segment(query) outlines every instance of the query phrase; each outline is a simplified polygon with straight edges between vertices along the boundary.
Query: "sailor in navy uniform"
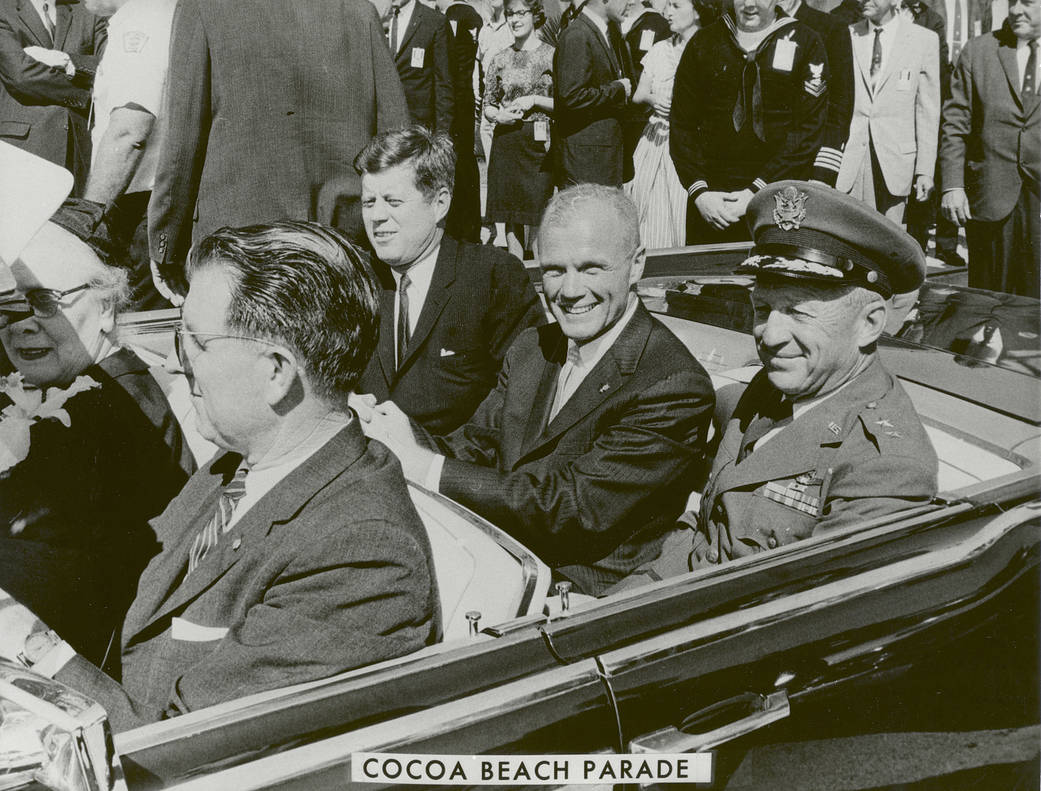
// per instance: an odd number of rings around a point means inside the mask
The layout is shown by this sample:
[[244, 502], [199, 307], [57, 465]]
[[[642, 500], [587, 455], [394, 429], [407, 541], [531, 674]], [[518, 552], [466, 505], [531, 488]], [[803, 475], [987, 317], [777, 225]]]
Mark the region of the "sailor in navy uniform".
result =
[[[697, 514], [689, 512], [681, 518], [687, 526], [668, 538], [660, 558], [637, 572], [652, 580], [707, 565], [717, 564], [929, 502], [937, 490], [938, 459], [906, 391], [879, 361], [875, 343], [886, 325], [887, 301], [894, 293], [912, 292], [924, 282], [925, 262], [920, 246], [898, 226], [862, 203], [821, 184], [784, 180], [761, 190], [749, 205], [749, 220], [756, 242], [750, 256], [738, 271], [754, 274], [754, 336], [763, 367], [741, 395], [731, 413], [721, 416], [722, 438]], [[640, 583], [632, 576], [621, 587]]]

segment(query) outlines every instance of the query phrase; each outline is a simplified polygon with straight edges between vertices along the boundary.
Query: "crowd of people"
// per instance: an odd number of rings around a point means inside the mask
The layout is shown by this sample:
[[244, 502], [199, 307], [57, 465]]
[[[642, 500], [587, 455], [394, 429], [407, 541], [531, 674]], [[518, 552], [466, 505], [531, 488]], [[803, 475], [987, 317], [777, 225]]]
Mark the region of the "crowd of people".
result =
[[[0, 136], [70, 168], [75, 193], [0, 277], [0, 340], [13, 371], [2, 388], [13, 404], [36, 403], [25, 419], [24, 454], [0, 478], [0, 654], [94, 696], [119, 730], [262, 690], [318, 678], [412, 652], [441, 639], [440, 597], [428, 537], [407, 492], [410, 482], [459, 502], [527, 545], [578, 592], [595, 597], [768, 549], [927, 502], [937, 493], [937, 458], [908, 396], [876, 355], [895, 296], [916, 292], [926, 275], [924, 246], [899, 225], [910, 205], [967, 225], [970, 283], [1027, 293], [1038, 284], [1037, 0], [1010, 0], [1006, 19], [993, 34], [956, 11], [953, 82], [941, 117], [941, 40], [920, 8], [863, 0], [852, 22], [792, 0], [668, 0], [663, 12], [617, 0], [587, 0], [562, 9], [538, 0], [429, 8], [418, 0], [256, 0], [246, 18], [231, 0], [0, 0]], [[755, 342], [763, 368], [742, 393], [722, 396], [687, 347], [643, 306], [635, 291], [650, 247], [748, 240]], [[115, 315], [130, 300], [135, 307], [175, 304], [182, 310], [171, 373], [185, 378], [199, 432], [217, 454], [197, 461], [143, 362], [118, 344]], [[481, 209], [477, 150], [488, 159], [487, 209]], [[522, 261], [536, 251], [545, 308]], [[508, 250], [481, 241], [501, 221]], [[698, 510], [684, 513], [692, 489], [702, 493]]]

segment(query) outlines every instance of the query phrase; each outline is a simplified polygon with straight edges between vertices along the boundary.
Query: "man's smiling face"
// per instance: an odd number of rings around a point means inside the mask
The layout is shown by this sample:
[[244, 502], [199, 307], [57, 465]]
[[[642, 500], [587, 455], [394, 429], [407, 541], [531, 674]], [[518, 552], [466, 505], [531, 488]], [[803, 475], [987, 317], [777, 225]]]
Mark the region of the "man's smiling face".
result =
[[364, 174], [362, 178], [362, 216], [367, 235], [379, 259], [391, 267], [407, 268], [440, 240], [440, 223], [447, 213], [451, 198], [449, 191], [443, 188], [429, 198], [415, 184], [415, 167], [409, 163], [403, 163], [378, 172]]
[[625, 313], [632, 285], [642, 276], [642, 261], [631, 241], [623, 238], [625, 234], [604, 217], [585, 215], [566, 225], [544, 228], [540, 236], [539, 254], [544, 294], [552, 312], [565, 335], [580, 344], [598, 337], [610, 329]]

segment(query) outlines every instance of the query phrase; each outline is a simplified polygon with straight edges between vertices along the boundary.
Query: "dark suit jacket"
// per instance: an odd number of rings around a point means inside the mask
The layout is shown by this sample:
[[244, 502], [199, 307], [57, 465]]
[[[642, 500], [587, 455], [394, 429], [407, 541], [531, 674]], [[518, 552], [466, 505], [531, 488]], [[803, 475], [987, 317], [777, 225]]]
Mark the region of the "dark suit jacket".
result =
[[382, 282], [379, 343], [359, 387], [359, 392], [371, 392], [381, 401], [391, 399], [408, 415], [432, 433], [447, 434], [467, 420], [494, 386], [506, 352], [520, 331], [545, 322], [541, 303], [521, 262], [506, 252], [490, 246], [461, 243], [445, 235], [442, 240], [432, 280], [402, 367], [395, 369], [394, 304], [398, 294], [388, 267], [377, 262], [375, 266]]
[[[450, 49], [451, 32], [447, 20], [441, 13], [426, 6], [418, 0], [413, 0], [414, 4], [408, 27], [400, 35], [399, 48], [394, 60], [404, 91], [412, 121], [436, 131], [452, 132], [455, 115], [455, 70]], [[413, 67], [412, 62], [414, 50], [423, 50], [423, 66]]]
[[83, 372], [101, 385], [76, 395], [65, 404], [71, 421], [68, 427], [52, 419], [33, 424], [29, 456], [0, 478], [0, 586], [28, 606], [83, 655], [98, 663], [133, 599], [139, 576], [158, 547], [148, 520], [158, 515], [181, 488], [195, 467], [178, 426], [159, 387], [140, 358], [123, 349]]
[[445, 17], [449, 23], [454, 82], [454, 100], [453, 121], [451, 133], [457, 157], [452, 203], [446, 221], [446, 230], [457, 238], [476, 243], [480, 241], [481, 215], [480, 178], [474, 149], [475, 117], [475, 98], [473, 84], [473, 76], [476, 58], [478, 33], [483, 25], [483, 19], [472, 6], [464, 2], [455, 2], [445, 10]]
[[804, 0], [794, 13], [795, 18], [817, 32], [824, 44], [828, 59], [830, 82], [828, 86], [828, 106], [822, 145], [814, 163], [813, 178], [834, 186], [841, 161], [841, 157], [849, 132], [854, 106], [854, 69], [851, 37], [847, 26], [830, 14], [822, 12], [810, 6]]
[[554, 118], [562, 183], [592, 182], [621, 186], [624, 176], [623, 126], [628, 104], [623, 86], [615, 80], [625, 77], [632, 79], [632, 69], [623, 46], [621, 61], [616, 57], [604, 36], [582, 12], [560, 34], [554, 58]]
[[404, 124], [409, 116], [376, 10], [366, 0], [310, 0], [296, 4], [277, 0], [255, 0], [246, 8], [234, 0], [180, 0], [174, 20], [171, 47], [172, 57], [163, 112], [164, 134], [149, 211], [150, 255], [172, 276], [179, 276], [189, 246], [223, 225], [234, 227], [286, 218], [322, 221], [364, 236], [360, 218], [360, 178], [353, 168], [353, 159], [374, 134]]
[[[107, 22], [90, 14], [77, 0], [57, 0], [57, 22], [53, 42], [30, 0], [4, 0], [0, 5], [0, 139], [71, 170], [75, 178], [76, 195], [82, 193], [89, 168], [91, 147], [87, 119], [94, 73], [107, 37]], [[25, 54], [24, 47], [34, 46], [65, 51], [77, 69], [75, 76], [69, 79], [64, 69], [46, 66]]]
[[439, 490], [491, 521], [527, 545], [560, 574], [574, 581], [580, 592], [597, 595], [641, 563], [657, 555], [664, 531], [682, 510], [703, 460], [715, 395], [707, 373], [670, 331], [640, 306], [628, 325], [552, 421], [546, 424], [560, 369], [566, 357], [566, 340], [556, 324], [524, 331], [509, 350], [497, 385], [465, 426], [434, 442], [446, 456]]
[[795, 420], [741, 462], [735, 463], [746, 431], [756, 417], [781, 398], [762, 372], [751, 382], [728, 421], [701, 504], [698, 535], [694, 545], [692, 565], [718, 563], [928, 502], [937, 492], [938, 460], [914, 407], [900, 384], [876, 360], [841, 391]]
[[216, 508], [222, 482], [232, 476], [241, 459], [237, 454], [224, 454], [195, 474], [154, 525], [164, 550], [146, 568], [122, 632], [122, 686], [77, 655], [55, 677], [93, 697], [105, 708], [116, 731], [265, 690], [316, 679], [414, 651], [440, 637], [440, 611], [427, 534], [413, 506], [396, 458], [383, 445], [365, 440], [356, 419], [254, 505], [188, 577], [184, 577], [189, 548]]
[[1016, 60], [1016, 39], [1007, 24], [1001, 30], [975, 38], [966, 45], [955, 69], [950, 98], [943, 107], [940, 150], [942, 186], [944, 190], [961, 187], [966, 190], [973, 219], [991, 222], [1005, 219], [1016, 205], [1024, 184], [1036, 193], [1039, 189], [1039, 161], [1041, 157], [1041, 115], [1037, 93], [1030, 101], [1023, 100]]

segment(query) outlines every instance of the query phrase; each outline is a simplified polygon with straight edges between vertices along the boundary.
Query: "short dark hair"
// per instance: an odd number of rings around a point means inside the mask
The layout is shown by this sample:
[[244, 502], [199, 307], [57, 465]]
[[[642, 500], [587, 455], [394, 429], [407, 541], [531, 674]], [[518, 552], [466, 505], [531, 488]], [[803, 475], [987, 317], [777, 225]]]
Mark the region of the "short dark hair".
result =
[[519, 2], [532, 13], [533, 28], [537, 30], [546, 23], [546, 15], [542, 4], [542, 0], [504, 0], [504, 12], [511, 2]]
[[375, 136], [355, 158], [354, 167], [358, 174], [376, 173], [406, 163], [412, 164], [415, 170], [415, 186], [429, 201], [442, 188], [453, 191], [456, 160], [453, 144], [447, 134], [431, 131], [420, 123], [387, 131]]
[[203, 239], [189, 260], [188, 275], [209, 266], [222, 266], [231, 278], [231, 296], [225, 323], [231, 331], [287, 345], [297, 354], [315, 394], [331, 405], [346, 409], [349, 392], [353, 391], [375, 347], [378, 329], [378, 292], [376, 280], [364, 254], [337, 231], [315, 222], [282, 221], [234, 229], [225, 227]]

